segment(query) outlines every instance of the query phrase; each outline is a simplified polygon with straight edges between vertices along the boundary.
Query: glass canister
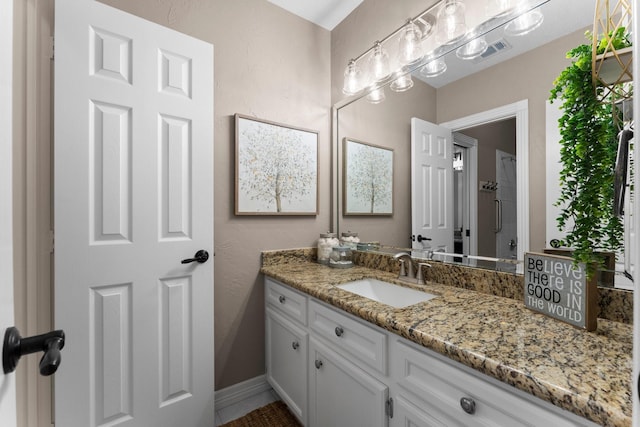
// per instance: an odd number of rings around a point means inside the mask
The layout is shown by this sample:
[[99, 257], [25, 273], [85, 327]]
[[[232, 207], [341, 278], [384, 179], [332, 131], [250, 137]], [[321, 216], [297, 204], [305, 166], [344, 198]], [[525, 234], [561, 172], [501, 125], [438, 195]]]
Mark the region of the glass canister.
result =
[[353, 266], [352, 257], [352, 252], [350, 247], [346, 246], [337, 246], [332, 249], [329, 261], [329, 266], [336, 268], [349, 268]]
[[335, 233], [328, 232], [326, 233], [321, 233], [319, 238], [317, 242], [317, 259], [318, 263], [324, 264], [328, 264], [332, 249], [339, 245], [339, 241]]
[[349, 232], [343, 232], [341, 233], [340, 242], [340, 246], [344, 246], [348, 247], [353, 250], [357, 249], [357, 245], [360, 241], [359, 236], [358, 238], [358, 233], [347, 231]]

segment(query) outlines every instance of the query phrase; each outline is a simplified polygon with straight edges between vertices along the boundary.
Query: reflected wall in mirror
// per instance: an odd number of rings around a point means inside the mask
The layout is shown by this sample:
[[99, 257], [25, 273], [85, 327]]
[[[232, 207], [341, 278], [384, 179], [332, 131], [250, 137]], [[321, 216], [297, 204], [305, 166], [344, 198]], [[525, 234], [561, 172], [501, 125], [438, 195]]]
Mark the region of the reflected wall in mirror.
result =
[[[361, 99], [336, 109], [335, 161], [342, 166], [340, 141], [346, 136], [376, 144], [387, 144], [396, 154], [394, 215], [388, 218], [357, 218], [344, 216], [338, 202], [335, 214], [339, 230], [359, 231], [361, 241], [374, 240], [398, 247], [411, 247], [411, 117], [434, 123], [451, 123], [459, 119], [526, 100], [528, 107], [526, 133], [528, 144], [523, 152], [502, 151], [516, 155], [515, 168], [526, 168], [528, 181], [518, 196], [525, 200], [526, 212], [518, 213], [516, 217], [527, 216], [530, 222], [523, 233], [529, 241], [524, 246], [518, 240], [519, 254], [526, 250], [539, 251], [548, 246], [545, 240], [546, 211], [545, 186], [545, 105], [555, 78], [570, 63], [565, 53], [586, 41], [584, 32], [591, 29], [595, 2], [551, 0], [541, 7], [546, 18], [541, 27], [524, 37], [511, 37], [498, 30], [485, 37], [490, 45], [502, 40], [507, 48], [486, 59], [462, 62], [456, 58], [446, 58], [450, 69], [440, 77], [421, 80], [414, 77], [414, 88], [401, 94], [386, 89], [386, 101], [375, 105]], [[368, 44], [404, 21], [399, 15], [405, 12], [404, 20], [428, 6], [425, 2], [407, 1], [400, 13], [381, 0], [365, 0], [359, 8], [334, 30], [332, 37], [333, 50], [332, 69], [334, 82], [341, 82], [343, 68], [349, 59], [365, 49]], [[486, 203], [496, 199], [478, 190], [481, 182], [497, 182], [496, 168], [496, 152], [493, 148], [490, 161], [477, 162], [493, 164], [492, 173], [477, 171], [475, 193], [478, 205], [474, 216], [478, 222], [477, 253], [493, 254], [493, 250], [481, 248], [486, 241], [496, 245], [496, 239], [481, 238], [480, 223], [487, 223], [483, 232], [491, 234], [497, 225], [496, 206], [487, 207]], [[477, 147], [494, 141], [480, 135]], [[334, 101], [342, 100], [335, 84]], [[336, 167], [336, 181], [341, 184], [340, 168]], [[512, 54], [519, 49], [526, 49], [524, 53]], [[333, 185], [338, 194], [341, 185]], [[562, 27], [560, 32], [554, 32], [556, 27]], [[455, 60], [463, 64], [455, 67]]]

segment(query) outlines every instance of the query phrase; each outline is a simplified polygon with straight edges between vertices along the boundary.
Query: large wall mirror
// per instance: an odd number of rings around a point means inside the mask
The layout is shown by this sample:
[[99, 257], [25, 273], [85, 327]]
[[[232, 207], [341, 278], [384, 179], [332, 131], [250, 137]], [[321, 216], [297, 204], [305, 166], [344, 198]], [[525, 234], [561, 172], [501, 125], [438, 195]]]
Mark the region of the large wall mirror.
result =
[[[551, 0], [538, 7], [545, 19], [540, 27], [525, 36], [509, 36], [501, 26], [484, 35], [489, 48], [480, 58], [469, 60], [458, 59], [454, 48], [443, 57], [448, 69], [439, 76], [428, 78], [416, 71], [412, 73], [413, 87], [406, 92], [395, 92], [387, 86], [383, 88], [386, 99], [374, 104], [365, 96], [348, 98], [338, 103], [334, 111], [334, 197], [336, 232], [358, 231], [361, 241], [373, 241], [397, 248], [425, 248], [480, 257], [521, 260], [525, 251], [541, 251], [546, 248], [547, 206], [546, 147], [553, 109], [547, 100], [555, 78], [570, 63], [565, 53], [577, 45], [587, 43], [584, 32], [591, 29], [596, 0]], [[343, 145], [345, 140], [355, 140], [394, 151], [393, 214], [388, 216], [345, 215], [343, 196]], [[452, 157], [456, 160], [447, 190], [430, 189], [428, 199], [421, 198], [420, 177], [416, 176], [416, 146], [425, 143], [419, 136], [433, 133], [443, 127], [449, 130], [452, 140]], [[446, 230], [445, 239], [436, 235], [437, 224], [431, 224], [434, 228], [420, 232], [419, 210], [430, 210], [431, 221], [436, 222], [438, 215], [449, 215], [450, 227]]]

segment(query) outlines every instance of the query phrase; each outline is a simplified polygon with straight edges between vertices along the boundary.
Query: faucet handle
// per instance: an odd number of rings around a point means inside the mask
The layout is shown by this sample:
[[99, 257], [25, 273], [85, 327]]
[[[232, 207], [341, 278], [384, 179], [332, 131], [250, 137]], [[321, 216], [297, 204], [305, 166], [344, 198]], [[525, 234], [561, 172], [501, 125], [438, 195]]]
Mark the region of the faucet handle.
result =
[[423, 267], [431, 267], [431, 264], [427, 263], [418, 263], [418, 268], [416, 276], [416, 280], [418, 284], [425, 284], [425, 281], [423, 271]]
[[399, 275], [400, 277], [405, 276], [406, 276], [405, 261], [404, 259], [399, 259], [400, 268]]

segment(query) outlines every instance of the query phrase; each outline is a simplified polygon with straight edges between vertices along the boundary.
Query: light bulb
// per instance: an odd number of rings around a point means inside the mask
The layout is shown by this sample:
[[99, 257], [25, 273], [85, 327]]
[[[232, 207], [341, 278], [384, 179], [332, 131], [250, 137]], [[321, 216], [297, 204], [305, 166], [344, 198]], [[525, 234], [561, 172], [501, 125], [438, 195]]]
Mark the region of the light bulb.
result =
[[441, 57], [427, 63], [420, 71], [423, 76], [429, 78], [438, 76], [442, 74], [446, 71], [447, 67], [446, 63], [442, 57]]
[[399, 62], [404, 65], [412, 63], [420, 59], [423, 55], [421, 39], [422, 34], [419, 28], [410, 19], [405, 27], [402, 35], [399, 40]]
[[486, 41], [484, 36], [481, 36], [471, 40], [467, 43], [456, 50], [456, 56], [461, 59], [466, 60], [470, 60], [480, 56], [487, 50], [488, 45]]
[[390, 72], [389, 58], [387, 52], [382, 47], [381, 42], [376, 42], [374, 46], [374, 50], [372, 55], [369, 60], [369, 70], [372, 76], [372, 80], [377, 81], [382, 80], [389, 76]]
[[[403, 92], [409, 90], [414, 84], [410, 74], [408, 73], [406, 74], [397, 76], [394, 81], [390, 85], [390, 89], [395, 92]], [[395, 73], [398, 74], [400, 73]]]
[[381, 103], [385, 100], [385, 96], [384, 89], [382, 88], [378, 88], [373, 90], [367, 95], [367, 99], [370, 103], [375, 104]]
[[436, 42], [443, 44], [447, 44], [452, 43], [463, 37], [467, 30], [465, 14], [465, 4], [460, 0], [447, 0], [441, 8], [437, 16], [437, 21]]
[[354, 60], [350, 60], [346, 69], [345, 68], [344, 77], [343, 93], [350, 96], [355, 94], [361, 89], [362, 85], [362, 81], [361, 72], [359, 68]]
[[544, 19], [544, 15], [537, 9], [535, 9], [522, 15], [507, 23], [504, 29], [504, 33], [509, 36], [519, 36], [527, 34], [536, 29], [541, 25]]
[[512, 7], [512, 0], [489, 0], [486, 6], [485, 12], [487, 17], [501, 17], [511, 12]]

